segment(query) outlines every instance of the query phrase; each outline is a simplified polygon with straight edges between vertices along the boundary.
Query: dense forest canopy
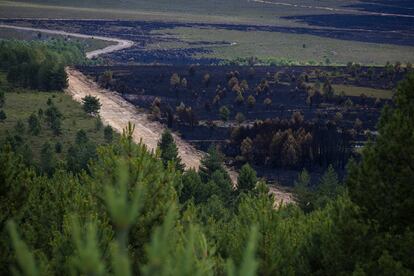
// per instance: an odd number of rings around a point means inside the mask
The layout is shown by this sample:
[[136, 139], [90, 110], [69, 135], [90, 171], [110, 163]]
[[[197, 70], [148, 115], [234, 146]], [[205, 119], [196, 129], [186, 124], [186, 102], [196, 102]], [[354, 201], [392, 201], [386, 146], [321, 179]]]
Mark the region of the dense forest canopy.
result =
[[[106, 145], [95, 145], [84, 130], [79, 130], [67, 159], [52, 167], [57, 162], [47, 157], [60, 148], [46, 143], [42, 149], [40, 165], [27, 162], [23, 153], [8, 139], [1, 141], [0, 166], [0, 274], [43, 275], [91, 274], [98, 275], [375, 275], [412, 275], [414, 271], [412, 252], [414, 245], [414, 222], [411, 213], [414, 208], [413, 170], [414, 142], [414, 75], [410, 74], [398, 87], [394, 106], [385, 108], [378, 127], [377, 140], [364, 147], [360, 162], [351, 161], [345, 182], [341, 183], [332, 167], [327, 170], [316, 187], [310, 186], [308, 173], [304, 170], [298, 177], [295, 187], [296, 204], [276, 206], [274, 197], [248, 164], [241, 168], [237, 183], [233, 183], [223, 163], [223, 157], [216, 147], [211, 147], [202, 161], [199, 171], [183, 169], [173, 138], [168, 131], [163, 134], [156, 152], [149, 152], [145, 145], [133, 143], [134, 126], [130, 123], [119, 140], [114, 140], [112, 130], [105, 127]], [[27, 55], [37, 49], [46, 56], [54, 52], [40, 46], [29, 51], [28, 45], [14, 42], [1, 42], [2, 55], [11, 67], [18, 66], [17, 60], [34, 63], [38, 74], [43, 64], [39, 55], [32, 57]], [[51, 135], [60, 136], [58, 124], [61, 113], [50, 99], [47, 112], [33, 115], [15, 131], [28, 127], [30, 135], [39, 135], [40, 119], [54, 129]], [[1, 98], [6, 105], [11, 92], [6, 91]], [[75, 62], [74, 58], [65, 60], [61, 64]]]

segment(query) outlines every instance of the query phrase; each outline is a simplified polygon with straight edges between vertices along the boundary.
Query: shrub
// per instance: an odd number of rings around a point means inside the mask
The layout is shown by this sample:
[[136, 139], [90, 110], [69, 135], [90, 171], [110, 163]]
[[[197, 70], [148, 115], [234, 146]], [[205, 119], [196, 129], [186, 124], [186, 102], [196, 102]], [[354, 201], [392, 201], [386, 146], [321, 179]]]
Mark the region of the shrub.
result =
[[229, 119], [230, 111], [226, 106], [222, 106], [219, 110], [219, 113], [221, 120], [226, 121]]
[[238, 93], [235, 99], [235, 101], [238, 105], [242, 105], [244, 102], [244, 98], [242, 94], [243, 93]]
[[242, 156], [248, 161], [252, 160], [253, 156], [253, 141], [248, 137], [244, 139], [241, 144], [240, 149]]
[[173, 73], [170, 79], [170, 86], [174, 88], [175, 88], [179, 85], [181, 81], [180, 77], [177, 73]]
[[232, 77], [228, 82], [228, 86], [231, 90], [236, 84], [237, 86], [239, 83], [238, 79], [236, 77]]
[[38, 135], [40, 132], [41, 128], [40, 121], [35, 113], [32, 113], [28, 119], [29, 131], [32, 135]]
[[343, 119], [343, 114], [339, 112], [338, 111], [335, 115], [334, 120], [337, 124], [338, 123]]
[[187, 82], [186, 78], [182, 78], [181, 82], [181, 86], [184, 88], [187, 88]]
[[363, 122], [358, 118], [357, 118], [354, 123], [354, 127], [353, 125], [354, 129], [358, 132], [361, 131], [363, 127]]
[[92, 115], [96, 115], [98, 114], [101, 107], [101, 104], [98, 98], [94, 96], [88, 95], [83, 98], [82, 99], [83, 108], [85, 112]]
[[100, 131], [102, 129], [103, 125], [102, 121], [100, 117], [97, 117], [95, 121], [95, 129], [96, 131]]
[[112, 83], [113, 79], [113, 72], [109, 70], [103, 72], [101, 76], [100, 76], [98, 81], [100, 85], [101, 85], [106, 88]]
[[238, 112], [235, 117], [235, 120], [240, 124], [244, 122], [245, 121], [245, 117], [242, 113]]
[[250, 108], [253, 108], [255, 106], [256, 102], [256, 100], [254, 96], [250, 95], [247, 100], [247, 103]]
[[243, 91], [247, 91], [249, 90], [249, 86], [247, 81], [245, 80], [244, 80], [240, 83], [240, 87]]
[[15, 128], [15, 132], [19, 134], [19, 135], [23, 135], [25, 133], [26, 129], [25, 130], [25, 125], [22, 120], [19, 119], [16, 123]]
[[113, 131], [112, 127], [108, 125], [104, 129], [104, 138], [107, 143], [111, 143], [113, 140]]

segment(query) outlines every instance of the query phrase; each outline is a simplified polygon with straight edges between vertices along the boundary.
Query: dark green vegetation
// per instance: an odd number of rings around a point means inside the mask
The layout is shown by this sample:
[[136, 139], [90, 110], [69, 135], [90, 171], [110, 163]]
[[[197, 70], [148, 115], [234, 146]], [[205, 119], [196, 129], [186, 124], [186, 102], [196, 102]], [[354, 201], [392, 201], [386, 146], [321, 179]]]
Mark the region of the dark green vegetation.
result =
[[85, 96], [82, 100], [83, 108], [86, 113], [93, 115], [98, 115], [101, 105], [99, 99], [95, 97], [88, 95], [89, 96]]
[[60, 35], [50, 34], [41, 32], [22, 30], [18, 30], [6, 28], [0, 28], [0, 39], [13, 40], [40, 41], [46, 42], [52, 40], [63, 40], [81, 45], [83, 50], [86, 52], [104, 48], [115, 43], [112, 42], [89, 38], [79, 38]]
[[[257, 180], [254, 172], [247, 164], [240, 172], [238, 187], [234, 188], [222, 163], [222, 157], [215, 147], [210, 149], [198, 172], [175, 170], [174, 161], [165, 167], [165, 161], [177, 160], [172, 140], [167, 132], [160, 143], [161, 155], [149, 154], [144, 145], [135, 145], [132, 141], [133, 125], [127, 126], [120, 142], [98, 148], [97, 157], [90, 160], [87, 170], [77, 174], [67, 173], [68, 168], [62, 167], [43, 177], [24, 163], [22, 156], [6, 143], [0, 153], [1, 241], [0, 270], [3, 275], [12, 271], [26, 275], [68, 274], [129, 275], [139, 273], [145, 275], [297, 275], [409, 275], [413, 273], [414, 222], [409, 214], [414, 207], [413, 181], [414, 122], [412, 118], [414, 103], [414, 75], [410, 76], [399, 85], [394, 107], [385, 108], [379, 125], [377, 141], [364, 148], [360, 163], [351, 163], [346, 181], [341, 184], [331, 167], [322, 178], [317, 188], [308, 185], [306, 172], [302, 173], [297, 182], [297, 205], [274, 208], [274, 199], [269, 195], [265, 184]], [[75, 142], [80, 146], [88, 141], [86, 131], [78, 131]], [[53, 151], [51, 144], [42, 146], [41, 155], [47, 157]], [[54, 163], [42, 157], [44, 168]], [[30, 128], [35, 131], [37, 125], [33, 119]], [[10, 95], [6, 92], [6, 107]]]
[[162, 135], [160, 141], [159, 140], [158, 146], [160, 150], [160, 157], [163, 162], [164, 166], [168, 166], [169, 162], [173, 162], [175, 167], [177, 171], [183, 171], [185, 166], [181, 163], [181, 159], [178, 154], [178, 150], [176, 145], [175, 145], [173, 136], [169, 130], [166, 130]]
[[60, 167], [67, 167], [71, 170], [76, 172], [86, 168], [88, 160], [95, 155], [97, 145], [109, 143], [116, 137], [110, 127], [103, 127], [99, 117], [93, 118], [84, 112], [82, 106], [72, 100], [70, 96], [59, 92], [43, 92], [11, 87], [5, 79], [4, 74], [0, 74], [0, 113], [6, 114], [6, 118], [0, 121], [0, 141], [10, 144], [13, 150], [22, 156], [22, 161], [27, 165], [35, 167], [38, 172], [51, 172]]
[[[137, 42], [134, 46], [124, 51], [105, 55], [105, 59], [111, 62], [134, 64], [227, 64], [232, 63], [247, 64], [250, 57], [255, 57], [257, 64], [296, 65], [345, 65], [348, 61], [368, 65], [381, 66], [387, 62], [413, 63], [414, 45], [413, 33], [414, 17], [359, 15], [355, 15], [349, 12], [343, 14], [339, 11], [330, 11], [306, 7], [296, 7], [258, 3], [253, 0], [199, 1], [176, 1], [172, 2], [163, 0], [140, 1], [77, 1], [68, 3], [67, 1], [39, 1], [43, 4], [0, 2], [0, 7], [4, 6], [4, 10], [11, 10], [13, 5], [28, 9], [30, 15], [23, 16], [23, 12], [15, 16], [0, 13], [0, 18], [42, 18], [42, 20], [18, 19], [1, 19], [4, 24], [36, 27], [95, 35], [123, 38]], [[306, 5], [346, 6], [354, 4], [344, 0], [320, 1], [314, 0], [286, 0], [294, 3], [304, 1]], [[91, 20], [58, 20], [55, 18], [80, 18], [81, 11], [89, 13], [83, 17]], [[119, 10], [109, 14], [109, 7], [125, 8], [129, 10], [118, 15]], [[400, 12], [406, 8], [403, 3], [397, 3], [395, 9]], [[47, 3], [67, 6], [44, 6]], [[414, 8], [407, 5], [407, 10], [411, 13]], [[92, 16], [108, 20], [92, 20]], [[40, 16], [38, 12], [43, 10], [44, 14]], [[353, 6], [352, 11], [359, 13]], [[135, 20], [129, 20], [135, 14]], [[348, 26], [342, 22], [349, 22]], [[121, 20], [110, 20], [114, 18]]]
[[56, 40], [58, 41], [40, 42], [6, 41], [0, 41], [0, 70], [7, 72], [7, 80], [11, 85], [25, 88], [46, 90], [44, 91], [61, 90], [67, 86], [67, 76], [63, 66], [74, 64], [79, 64], [84, 62], [84, 55], [81, 49], [80, 45], [68, 43]]

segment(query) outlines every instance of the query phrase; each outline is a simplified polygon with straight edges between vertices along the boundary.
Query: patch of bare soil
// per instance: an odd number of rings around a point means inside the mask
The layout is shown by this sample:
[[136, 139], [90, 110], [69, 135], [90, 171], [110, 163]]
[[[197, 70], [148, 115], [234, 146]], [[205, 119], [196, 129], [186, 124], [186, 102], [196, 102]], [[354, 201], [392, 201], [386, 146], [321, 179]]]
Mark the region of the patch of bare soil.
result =
[[[148, 118], [148, 114], [141, 112], [133, 105], [125, 100], [117, 93], [100, 88], [97, 84], [78, 71], [73, 69], [68, 68], [67, 72], [69, 79], [69, 84], [67, 91], [76, 101], [81, 102], [83, 97], [90, 95], [99, 98], [102, 105], [100, 115], [104, 123], [111, 126], [120, 133], [130, 122], [135, 125], [134, 141], [138, 143], [141, 141], [151, 150], [155, 151], [160, 136], [165, 128], [163, 125]], [[194, 168], [198, 170], [203, 153], [197, 150], [191, 145], [183, 140], [178, 136], [173, 133], [179, 152], [179, 154], [187, 168]]]

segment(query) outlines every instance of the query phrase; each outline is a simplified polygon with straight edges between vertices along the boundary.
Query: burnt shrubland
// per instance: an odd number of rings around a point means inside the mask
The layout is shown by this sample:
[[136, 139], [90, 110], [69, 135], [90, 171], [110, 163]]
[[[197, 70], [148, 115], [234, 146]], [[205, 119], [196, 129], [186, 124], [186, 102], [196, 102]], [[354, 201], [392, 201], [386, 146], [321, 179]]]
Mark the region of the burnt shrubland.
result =
[[[83, 72], [93, 77], [104, 87], [121, 93], [124, 98], [138, 106], [147, 108], [155, 120], [161, 121], [204, 151], [212, 144], [217, 144], [226, 155], [229, 163], [239, 166], [247, 162], [254, 165], [260, 175], [270, 169], [288, 171], [306, 168], [310, 171], [320, 171], [331, 165], [339, 171], [344, 170], [348, 158], [355, 156], [355, 148], [360, 146], [369, 138], [375, 138], [376, 125], [382, 106], [393, 103], [389, 100], [366, 96], [363, 92], [363, 88], [387, 89], [391, 90], [410, 68], [404, 68], [399, 64], [387, 64], [385, 68], [364, 67], [351, 63], [343, 67], [291, 67], [245, 66], [119, 66], [79, 67]], [[335, 85], [355, 86], [362, 89], [361, 95], [348, 95], [335, 90]]]

